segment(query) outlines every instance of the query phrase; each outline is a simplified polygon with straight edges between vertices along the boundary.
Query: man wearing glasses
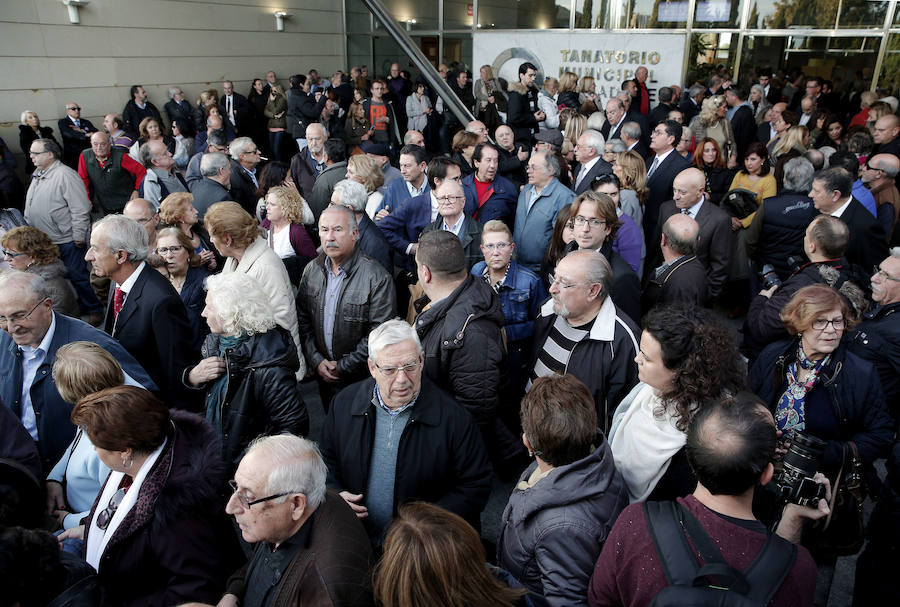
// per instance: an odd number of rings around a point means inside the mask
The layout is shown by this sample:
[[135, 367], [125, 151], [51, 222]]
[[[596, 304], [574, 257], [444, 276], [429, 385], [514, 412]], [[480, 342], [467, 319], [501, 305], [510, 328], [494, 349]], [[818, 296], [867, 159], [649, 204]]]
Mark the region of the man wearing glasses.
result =
[[896, 420], [900, 411], [897, 406], [900, 402], [900, 248], [893, 248], [889, 256], [874, 268], [870, 284], [872, 292], [872, 299], [876, 305], [862, 316], [862, 320], [854, 329], [850, 341], [850, 351], [874, 364], [879, 374], [887, 403], [891, 404], [891, 412]]
[[26, 197], [24, 217], [28, 224], [46, 233], [59, 248], [61, 257], [68, 271], [68, 277], [75, 290], [81, 312], [90, 315], [90, 322], [96, 325], [102, 321], [102, 306], [91, 286], [87, 267], [83, 258], [90, 231], [90, 216], [91, 204], [83, 183], [77, 172], [66, 166], [60, 161], [61, 151], [55, 140], [39, 139], [31, 143], [29, 154], [36, 167]]
[[372, 331], [368, 338], [368, 368], [372, 377], [350, 386], [336, 397], [325, 421], [321, 441], [322, 456], [328, 468], [328, 487], [339, 493], [363, 522], [374, 544], [380, 547], [384, 535], [399, 507], [408, 501], [418, 500], [430, 502], [461, 516], [476, 528], [480, 528], [480, 513], [486, 504], [491, 485], [491, 469], [484, 445], [471, 415], [452, 398], [422, 374], [426, 358], [416, 330], [403, 320], [390, 320]]
[[896, 179], [900, 169], [900, 159], [892, 154], [878, 154], [870, 157], [860, 171], [860, 179], [873, 195], [876, 205], [878, 222], [889, 236], [893, 234], [900, 210], [900, 193], [896, 186]]
[[256, 191], [259, 186], [257, 168], [263, 158], [257, 145], [248, 137], [239, 137], [231, 142], [229, 148], [232, 161], [230, 171], [230, 192], [233, 200], [241, 205], [250, 215], [255, 215], [257, 200]]
[[423, 234], [437, 230], [446, 230], [458, 237], [463, 247], [466, 259], [466, 265], [469, 270], [484, 259], [480, 249], [481, 241], [482, 225], [465, 212], [466, 197], [462, 185], [456, 181], [445, 181], [437, 190], [436, 195], [439, 205], [438, 214], [434, 221], [423, 229]]
[[76, 102], [70, 102], [66, 104], [66, 117], [58, 120], [58, 128], [63, 139], [63, 162], [71, 168], [77, 169], [80, 154], [84, 150], [90, 148], [90, 135], [98, 130], [90, 121], [81, 117], [81, 108]]
[[248, 566], [232, 576], [218, 606], [328, 604], [350, 606], [372, 605], [371, 570], [374, 561], [370, 544], [362, 525], [341, 497], [326, 488], [326, 465], [314, 442], [289, 434], [261, 438], [253, 443], [241, 461], [231, 485], [233, 492], [226, 506], [226, 512], [233, 516], [244, 540], [257, 546]]
[[36, 274], [14, 271], [9, 271], [0, 278], [0, 375], [5, 379], [0, 384], [0, 400], [15, 413], [31, 436], [37, 443], [46, 475], [59, 459], [74, 436], [76, 430], [69, 418], [73, 405], [64, 401], [50, 375], [56, 353], [61, 346], [76, 341], [86, 341], [98, 344], [112, 355], [121, 365], [127, 376], [146, 388], [155, 391], [157, 387], [137, 361], [115, 340], [101, 331], [82, 322], [54, 312], [48, 284]]
[[641, 331], [626, 315], [620, 313], [609, 294], [613, 276], [611, 267], [605, 257], [593, 251], [574, 251], [562, 258], [550, 278], [550, 298], [542, 307], [534, 323], [534, 344], [531, 356], [531, 379], [526, 387], [526, 392], [535, 378], [557, 373], [573, 375], [584, 383], [591, 392], [598, 412], [598, 420], [604, 432], [608, 432], [613, 413], [620, 402], [638, 382], [635, 358], [639, 350], [638, 339]]

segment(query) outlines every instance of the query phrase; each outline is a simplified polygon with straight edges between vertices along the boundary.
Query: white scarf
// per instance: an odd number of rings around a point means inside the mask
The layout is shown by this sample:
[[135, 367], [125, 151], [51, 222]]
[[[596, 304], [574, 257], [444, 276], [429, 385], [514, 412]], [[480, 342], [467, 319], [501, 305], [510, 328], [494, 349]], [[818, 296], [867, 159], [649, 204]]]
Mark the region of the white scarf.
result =
[[665, 412], [660, 418], [654, 413], [660, 404], [660, 392], [645, 383], [639, 383], [620, 404], [613, 417], [609, 441], [616, 466], [624, 478], [631, 503], [645, 500], [652, 492], [670, 464], [672, 456], [686, 443], [686, 434], [675, 427], [675, 420], [671, 414]]
[[127, 514], [135, 505], [143, 482], [167, 443], [166, 438], [161, 445], [147, 458], [135, 476], [132, 484], [128, 489], [122, 502], [115, 512], [109, 524], [105, 530], [99, 528], [96, 523], [97, 516], [106, 508], [113, 496], [118, 490], [124, 473], [116, 471], [111, 472], [104, 486], [96, 509], [89, 523], [89, 531], [86, 549], [86, 560], [98, 573], [100, 559], [109, 541]]

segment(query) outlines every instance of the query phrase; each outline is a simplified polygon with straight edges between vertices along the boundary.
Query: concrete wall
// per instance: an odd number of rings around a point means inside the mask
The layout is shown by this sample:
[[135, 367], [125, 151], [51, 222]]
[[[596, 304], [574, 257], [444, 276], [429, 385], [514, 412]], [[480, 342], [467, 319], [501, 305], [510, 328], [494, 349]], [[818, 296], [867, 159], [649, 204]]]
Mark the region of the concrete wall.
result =
[[[0, 0], [0, 134], [12, 150], [19, 152], [17, 127], [22, 110], [36, 110], [43, 126], [55, 127], [58, 119], [65, 116], [65, 103], [75, 101], [83, 108], [82, 115], [100, 128], [103, 114], [123, 111], [132, 84], [142, 84], [163, 115], [169, 85], [180, 85], [193, 105], [203, 89], [214, 87], [220, 90], [223, 77], [233, 80], [237, 91], [246, 95], [253, 77], [265, 77], [265, 71], [274, 70], [284, 84], [290, 74], [317, 68], [323, 75], [345, 67], [341, 0], [94, 0], [80, 10], [80, 25], [69, 24], [67, 8], [58, 0]], [[285, 10], [295, 16], [285, 22], [285, 32], [275, 32], [274, 10]]]

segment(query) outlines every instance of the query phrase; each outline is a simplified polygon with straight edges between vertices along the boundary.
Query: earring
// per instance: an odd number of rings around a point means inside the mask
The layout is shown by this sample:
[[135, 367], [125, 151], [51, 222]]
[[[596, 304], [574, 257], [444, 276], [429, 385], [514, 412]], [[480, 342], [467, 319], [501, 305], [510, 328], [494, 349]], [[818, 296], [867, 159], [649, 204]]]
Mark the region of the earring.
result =
[[528, 456], [533, 458], [534, 456], [535, 458], [535, 452], [531, 450], [528, 451]]

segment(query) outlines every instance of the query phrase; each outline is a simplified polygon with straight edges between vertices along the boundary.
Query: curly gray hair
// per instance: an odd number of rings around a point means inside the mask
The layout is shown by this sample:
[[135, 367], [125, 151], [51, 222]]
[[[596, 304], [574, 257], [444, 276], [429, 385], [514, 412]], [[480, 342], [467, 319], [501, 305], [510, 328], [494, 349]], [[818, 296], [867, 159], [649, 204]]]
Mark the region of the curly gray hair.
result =
[[244, 332], [248, 334], [263, 333], [275, 328], [274, 314], [267, 295], [257, 280], [245, 273], [233, 272], [211, 275], [206, 279], [205, 286], [225, 334], [233, 335]]

